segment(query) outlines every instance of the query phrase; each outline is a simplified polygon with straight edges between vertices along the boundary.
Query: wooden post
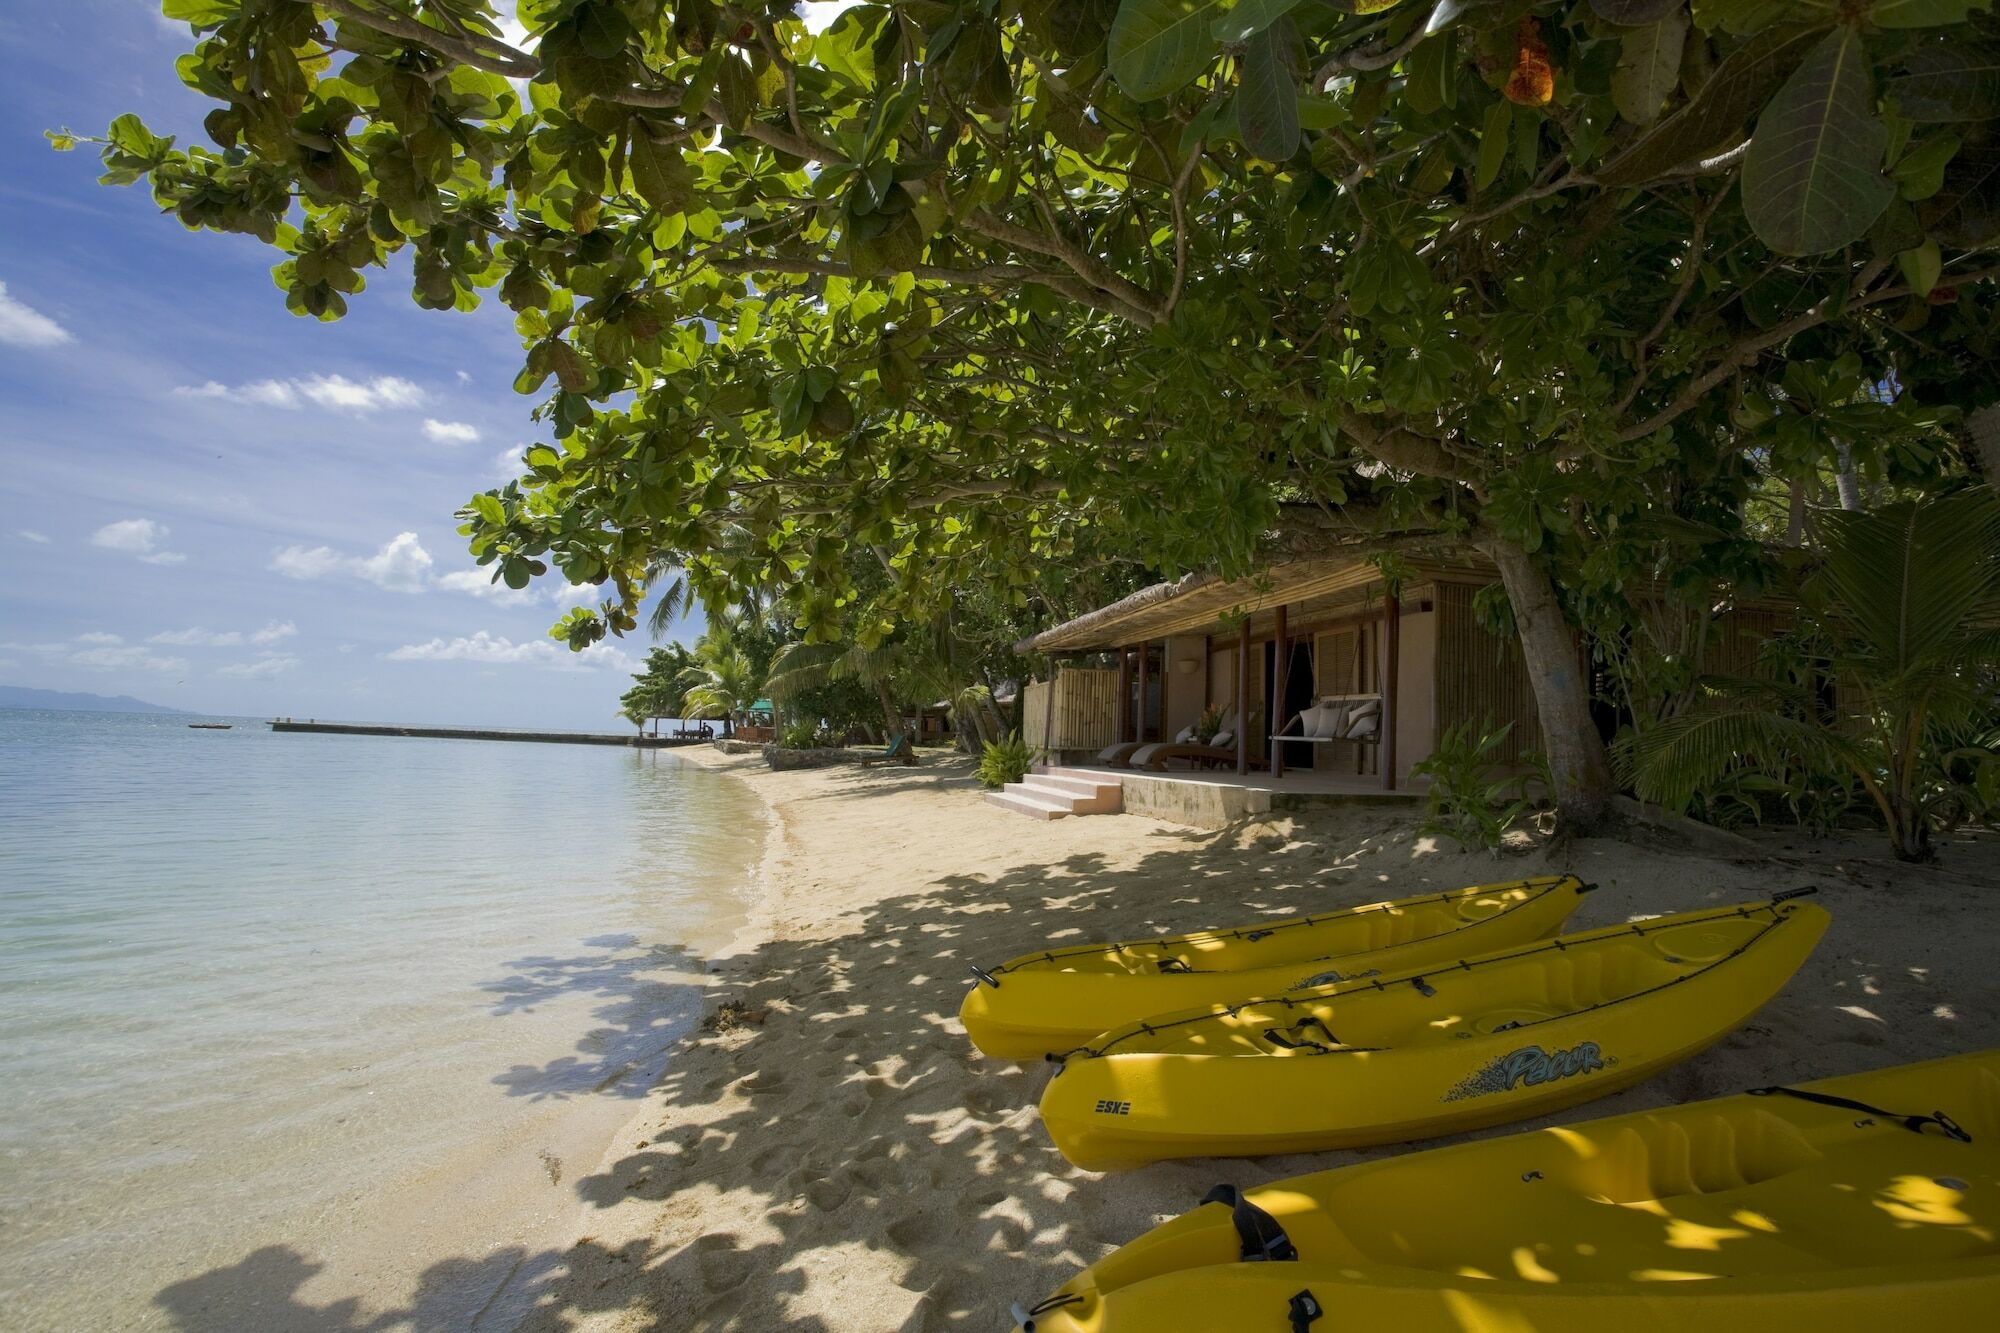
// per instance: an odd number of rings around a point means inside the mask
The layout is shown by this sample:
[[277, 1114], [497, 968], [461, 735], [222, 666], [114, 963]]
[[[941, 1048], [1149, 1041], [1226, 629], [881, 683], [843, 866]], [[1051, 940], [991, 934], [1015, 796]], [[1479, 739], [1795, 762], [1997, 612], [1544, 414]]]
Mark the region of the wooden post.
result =
[[1136, 714], [1135, 740], [1141, 743], [1146, 742], [1148, 669], [1149, 641], [1142, 640], [1138, 646]]
[[1130, 652], [1128, 648], [1121, 647], [1118, 652], [1117, 697], [1116, 695], [1114, 734], [1115, 740], [1122, 743], [1128, 740], [1128, 728], [1130, 720], [1130, 697], [1131, 691]]
[[1247, 614], [1241, 623], [1239, 634], [1235, 685], [1236, 705], [1237, 760], [1236, 770], [1240, 777], [1248, 774], [1248, 734], [1252, 720], [1248, 711], [1250, 699], [1248, 689], [1250, 626]]
[[1271, 772], [1274, 779], [1282, 778], [1284, 771], [1284, 751], [1277, 735], [1287, 720], [1284, 715], [1290, 647], [1287, 635], [1287, 607], [1280, 603], [1275, 614], [1270, 733], [1271, 737]]
[[1397, 786], [1397, 685], [1399, 668], [1400, 606], [1398, 597], [1391, 593], [1385, 596], [1383, 648], [1382, 711], [1378, 749], [1382, 785], [1385, 790], [1395, 790]]
[[1053, 719], [1056, 701], [1056, 658], [1054, 653], [1048, 653], [1046, 657], [1048, 681], [1045, 693], [1046, 706], [1043, 745], [1043, 762], [1052, 766], [1056, 761], [1052, 748]]

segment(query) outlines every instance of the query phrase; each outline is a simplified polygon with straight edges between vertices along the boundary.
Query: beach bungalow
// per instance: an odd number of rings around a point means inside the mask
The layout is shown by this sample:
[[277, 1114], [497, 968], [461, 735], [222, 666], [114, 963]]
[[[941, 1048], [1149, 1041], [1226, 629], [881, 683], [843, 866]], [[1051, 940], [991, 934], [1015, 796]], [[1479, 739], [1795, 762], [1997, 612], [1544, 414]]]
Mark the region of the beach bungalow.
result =
[[[1109, 746], [1188, 739], [1205, 713], [1220, 720], [1221, 743], [1136, 753], [1160, 778], [1259, 791], [1379, 798], [1410, 793], [1413, 770], [1453, 726], [1514, 723], [1497, 758], [1513, 763], [1541, 746], [1534, 696], [1517, 641], [1480, 627], [1474, 600], [1499, 579], [1492, 566], [1470, 554], [1399, 561], [1401, 575], [1394, 589], [1364, 553], [1290, 562], [1235, 581], [1204, 572], [1149, 588], [1017, 642], [1017, 651], [1043, 658], [1042, 679], [1027, 685], [1022, 735], [1059, 765], [1100, 766]], [[1709, 670], [1743, 670], [1785, 613], [1762, 604], [1720, 618], [1704, 666]], [[1134, 808], [1134, 786], [1126, 782], [1126, 808]], [[1618, 719], [1606, 710], [1607, 735]]]

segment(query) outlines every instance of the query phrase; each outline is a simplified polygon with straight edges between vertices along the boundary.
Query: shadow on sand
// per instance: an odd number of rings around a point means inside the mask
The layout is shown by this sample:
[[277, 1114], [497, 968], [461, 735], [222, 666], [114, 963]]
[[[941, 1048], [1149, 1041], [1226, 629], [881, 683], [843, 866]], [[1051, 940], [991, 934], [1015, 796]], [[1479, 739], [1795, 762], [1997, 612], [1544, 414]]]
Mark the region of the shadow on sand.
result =
[[[1083, 853], [990, 876], [952, 874], [883, 898], [819, 938], [772, 941], [728, 963], [708, 998], [766, 1011], [764, 1025], [700, 1038], [678, 1049], [644, 1107], [648, 1138], [572, 1184], [578, 1200], [605, 1224], [571, 1249], [450, 1260], [429, 1270], [408, 1308], [365, 1316], [351, 1303], [311, 1306], [298, 1297], [315, 1264], [280, 1246], [163, 1289], [156, 1301], [179, 1329], [327, 1333], [398, 1329], [571, 1329], [597, 1312], [620, 1310], [619, 1329], [697, 1330], [1005, 1329], [1007, 1299], [1035, 1300], [1148, 1224], [1187, 1209], [1217, 1180], [1249, 1184], [1400, 1150], [1164, 1163], [1107, 1179], [1072, 1170], [1051, 1147], [1033, 1109], [1049, 1071], [979, 1057], [955, 1023], [968, 968], [1051, 942], [1176, 930], [1539, 873], [1555, 868], [1545, 851], [1502, 859], [1437, 850], [1394, 815], [1345, 811], [1280, 831], [1166, 832], [1135, 867]], [[1876, 889], [1828, 884], [1836, 927], [1786, 995], [1718, 1049], [1633, 1090], [1557, 1116], [1571, 1120], [1731, 1092], [1729, 1051], [1756, 1048], [1769, 1082], [1923, 1059], [1961, 1047], [1960, 1033], [1919, 1004], [1872, 999], [1871, 1020], [1840, 1018], [1866, 984], [1921, 971], [1924, 932], [1841, 930], [1881, 898]], [[1798, 880], [1791, 870], [1694, 861], [1638, 894], [1602, 874], [1648, 856], [1624, 844], [1583, 841], [1562, 850], [1559, 865], [1608, 882], [1576, 919], [1579, 926], [1745, 898]], [[657, 1033], [656, 996], [585, 960], [543, 960], [498, 984], [503, 1004], [530, 1002], [541, 986], [582, 986], [606, 997], [607, 1049]], [[914, 786], [962, 779], [905, 770], [855, 775], [851, 785]], [[792, 1307], [809, 1274], [842, 1294], [815, 1315]], [[494, 1293], [476, 1313], [460, 1304], [472, 1285]], [[667, 1245], [668, 1225], [698, 1239]]]

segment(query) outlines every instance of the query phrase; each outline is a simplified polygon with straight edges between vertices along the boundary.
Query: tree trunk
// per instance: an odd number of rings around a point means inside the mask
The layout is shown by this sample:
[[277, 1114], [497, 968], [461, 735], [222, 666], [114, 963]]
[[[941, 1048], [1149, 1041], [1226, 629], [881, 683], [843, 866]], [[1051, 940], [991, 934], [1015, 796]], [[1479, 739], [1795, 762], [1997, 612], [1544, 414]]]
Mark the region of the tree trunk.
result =
[[1801, 545], [1803, 540], [1807, 505], [1804, 479], [1795, 479], [1791, 484], [1788, 517], [1785, 544], [1794, 547]]
[[1850, 448], [1842, 443], [1837, 448], [1837, 466], [1836, 481], [1841, 509], [1845, 511], [1858, 511], [1862, 507], [1857, 475], [1852, 464]]
[[2000, 488], [2000, 403], [1992, 403], [1967, 413], [1965, 420], [1965, 429], [1972, 446], [1979, 469], [1988, 485]]
[[1476, 544], [1498, 567], [1511, 604], [1536, 702], [1546, 752], [1557, 788], [1555, 795], [1560, 821], [1569, 833], [1587, 834], [1601, 827], [1608, 816], [1613, 789], [1607, 754], [1591, 714], [1588, 683], [1580, 661], [1574, 632], [1562, 614], [1549, 572], [1514, 541], [1492, 532], [1481, 532]]
[[888, 744], [893, 745], [904, 733], [901, 716], [886, 681], [878, 678], [875, 687], [880, 705], [883, 710], [888, 737]]

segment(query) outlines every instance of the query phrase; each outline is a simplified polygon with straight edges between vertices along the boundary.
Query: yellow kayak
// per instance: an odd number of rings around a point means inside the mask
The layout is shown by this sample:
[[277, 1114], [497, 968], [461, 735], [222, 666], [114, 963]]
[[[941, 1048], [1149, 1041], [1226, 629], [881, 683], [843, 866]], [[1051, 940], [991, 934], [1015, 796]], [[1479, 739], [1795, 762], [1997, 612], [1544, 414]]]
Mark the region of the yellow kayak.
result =
[[1040, 1099], [1043, 1122], [1063, 1154], [1081, 1168], [1105, 1170], [1174, 1157], [1265, 1154], [1407, 1141], [1531, 1117], [1620, 1090], [1702, 1050], [1743, 1023], [1782, 988], [1813, 949], [1829, 918], [1821, 908], [1781, 897], [1770, 902], [1667, 916], [1572, 935], [1415, 971], [1162, 1016], [1107, 1033], [1068, 1057]]
[[1025, 954], [989, 970], [973, 969], [979, 980], [963, 1001], [959, 1016], [977, 1049], [1001, 1059], [1032, 1060], [1078, 1047], [1099, 1033], [1156, 1014], [1427, 965], [1437, 960], [1462, 958], [1554, 935], [1591, 887], [1570, 876], [1534, 878], [1359, 906], [1341, 911], [1172, 937], [1078, 946]]
[[1990, 1051], [1421, 1152], [1280, 1181], [1196, 1209], [1117, 1250], [1016, 1320], [1030, 1333], [1259, 1333], [1306, 1327], [1317, 1333], [1366, 1328], [1409, 1333], [1756, 1333], [1800, 1328], [1820, 1333], [1881, 1333], [1884, 1329], [1966, 1330], [2000, 1328], [2000, 1051]]

